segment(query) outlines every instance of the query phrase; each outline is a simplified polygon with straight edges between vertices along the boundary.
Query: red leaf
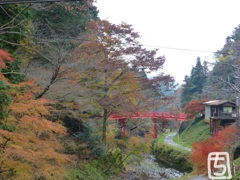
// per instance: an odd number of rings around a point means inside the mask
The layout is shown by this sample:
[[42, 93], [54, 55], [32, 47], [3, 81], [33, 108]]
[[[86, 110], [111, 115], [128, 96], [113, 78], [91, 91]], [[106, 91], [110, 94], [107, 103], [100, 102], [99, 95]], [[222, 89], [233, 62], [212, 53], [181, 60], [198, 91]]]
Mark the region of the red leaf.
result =
[[4, 50], [0, 49], [0, 67], [5, 68], [6, 66], [5, 62], [3, 61], [6, 60], [13, 61], [14, 60], [9, 52], [8, 52]]

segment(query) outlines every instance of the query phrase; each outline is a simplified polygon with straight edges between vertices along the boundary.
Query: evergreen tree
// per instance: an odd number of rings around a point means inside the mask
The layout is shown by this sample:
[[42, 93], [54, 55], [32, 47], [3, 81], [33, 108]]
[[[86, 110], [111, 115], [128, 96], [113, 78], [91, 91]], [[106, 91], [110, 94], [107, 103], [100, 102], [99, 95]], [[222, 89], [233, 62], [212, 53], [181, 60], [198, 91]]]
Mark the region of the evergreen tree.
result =
[[200, 94], [202, 91], [203, 86], [206, 80], [206, 76], [204, 72], [204, 69], [202, 65], [199, 57], [198, 56], [196, 65], [193, 69], [191, 75], [191, 80], [192, 88], [191, 92], [194, 94]]
[[199, 57], [198, 56], [196, 66], [192, 68], [190, 76], [185, 76], [185, 80], [184, 78], [185, 83], [183, 86], [183, 90], [181, 98], [181, 103], [183, 108], [188, 102], [189, 102], [193, 99], [199, 99], [201, 96], [204, 85], [206, 81], [207, 76], [206, 75], [207, 71], [206, 67], [203, 66]]
[[203, 61], [203, 65], [204, 75], [207, 76], [209, 72], [208, 63], [207, 61]]
[[184, 79], [185, 84], [183, 84], [183, 86], [181, 98], [181, 106], [184, 107], [187, 103], [191, 101], [191, 96], [188, 95], [191, 94], [190, 91], [191, 86], [190, 81], [190, 77], [186, 75]]

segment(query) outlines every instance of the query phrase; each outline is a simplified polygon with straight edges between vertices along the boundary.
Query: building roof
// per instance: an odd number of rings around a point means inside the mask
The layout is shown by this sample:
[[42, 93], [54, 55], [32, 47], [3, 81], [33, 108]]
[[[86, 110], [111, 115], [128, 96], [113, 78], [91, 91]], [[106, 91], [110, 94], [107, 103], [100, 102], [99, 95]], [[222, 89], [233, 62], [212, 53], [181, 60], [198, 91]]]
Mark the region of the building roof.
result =
[[213, 100], [205, 102], [203, 104], [211, 106], [215, 106], [227, 103], [231, 103], [234, 104], [236, 103], [226, 100]]

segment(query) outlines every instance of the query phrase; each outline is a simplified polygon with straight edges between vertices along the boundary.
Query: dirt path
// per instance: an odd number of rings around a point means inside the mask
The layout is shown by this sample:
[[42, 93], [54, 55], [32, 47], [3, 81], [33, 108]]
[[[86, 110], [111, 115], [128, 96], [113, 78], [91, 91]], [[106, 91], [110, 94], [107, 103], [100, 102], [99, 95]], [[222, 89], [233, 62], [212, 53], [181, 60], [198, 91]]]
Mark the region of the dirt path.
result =
[[172, 133], [168, 135], [167, 135], [164, 140], [165, 143], [169, 144], [174, 146], [185, 150], [191, 152], [191, 149], [183, 146], [174, 142], [173, 139], [173, 137], [178, 133]]

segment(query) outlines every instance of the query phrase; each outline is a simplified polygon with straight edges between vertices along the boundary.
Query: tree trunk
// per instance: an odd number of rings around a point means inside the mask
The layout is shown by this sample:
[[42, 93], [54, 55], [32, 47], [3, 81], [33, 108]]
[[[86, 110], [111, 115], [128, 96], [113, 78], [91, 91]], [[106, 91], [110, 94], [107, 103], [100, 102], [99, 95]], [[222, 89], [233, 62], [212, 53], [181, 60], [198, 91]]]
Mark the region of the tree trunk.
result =
[[38, 95], [37, 94], [36, 99], [38, 99], [42, 98], [43, 95], [49, 90], [51, 85], [54, 83], [58, 76], [60, 69], [61, 66], [59, 65], [57, 66], [55, 67], [57, 68], [55, 68], [50, 81], [48, 85], [46, 86], [45, 87], [42, 92]]
[[108, 114], [107, 109], [104, 108], [103, 112], [104, 110], [103, 114], [103, 118], [102, 133], [102, 140], [105, 144], [106, 143], [106, 139], [107, 125], [107, 112]]

